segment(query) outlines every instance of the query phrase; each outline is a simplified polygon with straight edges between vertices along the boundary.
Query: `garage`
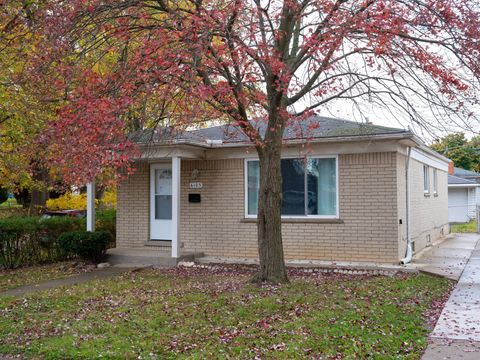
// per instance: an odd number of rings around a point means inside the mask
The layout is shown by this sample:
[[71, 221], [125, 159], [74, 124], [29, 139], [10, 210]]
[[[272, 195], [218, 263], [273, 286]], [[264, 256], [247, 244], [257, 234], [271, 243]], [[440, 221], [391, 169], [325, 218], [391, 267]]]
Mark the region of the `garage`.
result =
[[475, 217], [476, 197], [476, 192], [479, 185], [473, 181], [449, 175], [448, 182], [448, 199], [449, 221], [451, 223], [466, 223]]

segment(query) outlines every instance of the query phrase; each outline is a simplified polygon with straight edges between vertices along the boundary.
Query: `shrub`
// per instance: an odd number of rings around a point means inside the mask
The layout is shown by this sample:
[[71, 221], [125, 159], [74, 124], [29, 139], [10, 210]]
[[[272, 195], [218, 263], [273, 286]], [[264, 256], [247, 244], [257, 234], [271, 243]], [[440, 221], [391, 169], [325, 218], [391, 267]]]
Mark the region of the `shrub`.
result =
[[112, 236], [110, 232], [106, 231], [86, 232], [88, 231], [75, 231], [62, 234], [58, 240], [59, 247], [63, 255], [67, 257], [78, 256], [85, 260], [90, 261], [97, 264], [105, 258], [106, 251], [112, 240]]
[[106, 209], [116, 209], [117, 201], [117, 195], [116, 191], [105, 191], [103, 197], [100, 201], [101, 208], [102, 207]]
[[[85, 210], [87, 206], [87, 194], [73, 194], [70, 192], [68, 192], [55, 199], [51, 199], [47, 200], [46, 204], [47, 210]], [[116, 191], [106, 191], [102, 199], [98, 200], [97, 198], [95, 201], [97, 207], [104, 209], [115, 209], [116, 205]]]
[[115, 247], [116, 231], [116, 209], [108, 209], [110, 210], [105, 210], [97, 212], [96, 217], [96, 230], [101, 231], [107, 231], [111, 233], [112, 237], [112, 242], [109, 247]]
[[81, 219], [65, 217], [57, 217], [45, 219], [38, 217], [9, 217], [11, 218], [0, 219], [0, 267], [9, 268], [16, 268], [16, 267], [56, 261], [63, 259], [63, 254], [59, 251], [57, 240], [62, 233], [81, 229], [84, 223]]
[[48, 210], [85, 210], [87, 205], [87, 194], [78, 194], [78, 195], [68, 192], [55, 199], [50, 199], [46, 201], [46, 206]]
[[74, 231], [70, 232], [66, 232], [60, 235], [57, 241], [60, 253], [62, 258], [67, 259], [75, 258], [76, 254], [77, 244], [78, 244], [84, 232], [82, 231]]

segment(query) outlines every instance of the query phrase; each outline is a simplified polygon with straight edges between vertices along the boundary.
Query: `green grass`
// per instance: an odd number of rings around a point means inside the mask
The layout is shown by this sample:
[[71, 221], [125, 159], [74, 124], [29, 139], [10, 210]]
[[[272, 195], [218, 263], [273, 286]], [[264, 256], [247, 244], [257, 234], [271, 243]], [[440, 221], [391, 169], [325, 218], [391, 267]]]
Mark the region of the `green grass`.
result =
[[21, 205], [19, 205], [16, 200], [15, 198], [10, 198], [5, 201], [6, 202], [0, 203], [0, 207], [7, 208], [18, 208], [23, 206]]
[[447, 280], [423, 275], [387, 277], [354, 277], [314, 274], [307, 276], [292, 276], [290, 285], [259, 287], [246, 283], [251, 273], [239, 271], [232, 273], [193, 268], [169, 270], [147, 270], [125, 274], [108, 280], [94, 281], [64, 289], [57, 289], [23, 298], [0, 298], [0, 354], [21, 354], [27, 358], [64, 359], [116, 358], [145, 359], [207, 358], [212, 359], [240, 358], [251, 359], [256, 357], [276, 359], [311, 358], [332, 358], [419, 359], [426, 345], [426, 338], [429, 331], [423, 316], [433, 301], [442, 298], [451, 285]]
[[468, 223], [462, 224], [455, 224], [451, 226], [450, 232], [453, 233], [476, 233], [477, 231], [477, 224], [475, 220], [473, 220]]
[[67, 261], [58, 263], [39, 266], [26, 267], [24, 268], [13, 270], [0, 270], [0, 292], [3, 291], [21, 286], [34, 284], [45, 281], [63, 278], [77, 274], [81, 272], [93, 270], [93, 266], [74, 266], [74, 261]]
[[17, 204], [17, 202], [15, 198], [11, 199], [9, 199], [6, 201], [0, 204], [0, 219], [17, 215], [17, 216], [21, 215], [25, 215], [25, 209], [23, 209], [22, 205]]

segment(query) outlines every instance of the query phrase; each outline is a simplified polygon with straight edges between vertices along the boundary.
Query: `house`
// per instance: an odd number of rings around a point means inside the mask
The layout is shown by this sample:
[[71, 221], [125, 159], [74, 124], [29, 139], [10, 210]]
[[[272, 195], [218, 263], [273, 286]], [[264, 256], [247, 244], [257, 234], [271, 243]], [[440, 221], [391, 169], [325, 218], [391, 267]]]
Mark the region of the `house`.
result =
[[[318, 116], [313, 116], [306, 123], [314, 122], [318, 127], [303, 124], [301, 128], [288, 127], [285, 131], [282, 155], [283, 194], [282, 221], [284, 251], [286, 259], [397, 263], [402, 260], [408, 261], [413, 251], [419, 251], [449, 232], [447, 181], [448, 159], [431, 150], [410, 131]], [[135, 162], [136, 172], [120, 183], [117, 198], [117, 248], [156, 252], [163, 248], [174, 259], [189, 251], [216, 257], [258, 259], [257, 246], [256, 217], [259, 181], [259, 170], [256, 152], [243, 132], [230, 125], [176, 133], [167, 128], [160, 131], [141, 131], [132, 135], [132, 139], [140, 144], [143, 153]]]
[[480, 204], [480, 173], [455, 167], [454, 167], [448, 177], [448, 196], [449, 218], [449, 222], [454, 223], [465, 223], [476, 218], [476, 206]]

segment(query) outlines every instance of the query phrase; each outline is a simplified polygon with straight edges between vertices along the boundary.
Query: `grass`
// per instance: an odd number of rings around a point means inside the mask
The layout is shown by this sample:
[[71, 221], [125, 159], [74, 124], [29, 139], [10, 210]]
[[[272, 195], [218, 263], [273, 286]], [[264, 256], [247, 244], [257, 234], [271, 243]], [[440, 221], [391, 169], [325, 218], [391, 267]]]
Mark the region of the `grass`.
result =
[[11, 199], [6, 199], [8, 200], [0, 204], [0, 219], [17, 215], [24, 215], [25, 211], [25, 209], [23, 209], [22, 205], [18, 204], [15, 198]]
[[5, 201], [6, 202], [0, 203], [0, 207], [5, 208], [18, 208], [23, 206], [19, 204], [18, 204], [15, 198], [10, 198]]
[[476, 233], [477, 231], [477, 224], [475, 220], [473, 220], [468, 223], [462, 224], [457, 224], [451, 225], [450, 233]]
[[0, 292], [20, 286], [34, 284], [45, 281], [63, 278], [77, 274], [81, 272], [89, 271], [93, 269], [93, 266], [89, 266], [75, 263], [72, 261], [64, 262], [39, 266], [28, 267], [14, 270], [0, 270]]
[[252, 273], [249, 267], [217, 267], [213, 269], [183, 268], [132, 272], [107, 280], [95, 281], [63, 289], [57, 289], [23, 298], [0, 298], [0, 354], [9, 355], [20, 354], [26, 358], [71, 359], [109, 358], [144, 359], [208, 358], [212, 359], [247, 358], [293, 359], [298, 358], [346, 358], [419, 359], [426, 345], [426, 337], [430, 329], [424, 317], [433, 302], [443, 299], [452, 285], [447, 280], [424, 275], [387, 277], [331, 275], [293, 270], [289, 285], [259, 287], [246, 283]]

